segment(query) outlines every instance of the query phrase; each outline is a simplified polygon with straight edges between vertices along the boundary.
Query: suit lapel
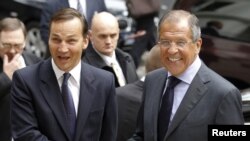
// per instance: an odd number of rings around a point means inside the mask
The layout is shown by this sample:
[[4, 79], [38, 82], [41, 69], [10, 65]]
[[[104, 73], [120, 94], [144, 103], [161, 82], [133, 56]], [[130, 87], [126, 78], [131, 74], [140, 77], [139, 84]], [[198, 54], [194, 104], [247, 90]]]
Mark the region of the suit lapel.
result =
[[[143, 115], [147, 118], [144, 119], [146, 119], [149, 117], [153, 118], [149, 120], [150, 125], [146, 126], [147, 127], [151, 127], [151, 129], [147, 129], [145, 130], [150, 130], [152, 131], [146, 133], [152, 133], [151, 137], [153, 137], [155, 141], [156, 139], [157, 141], [157, 132], [158, 118], [159, 106], [161, 101], [161, 97], [163, 92], [164, 86], [165, 88], [165, 83], [167, 76], [167, 71], [163, 68], [162, 68], [160, 73], [161, 74], [155, 77], [148, 81], [154, 80], [153, 82], [146, 86], [147, 87], [152, 87], [152, 88], [148, 94], [152, 94], [150, 96], [146, 96], [148, 97], [147, 99], [148, 101], [144, 103], [150, 103], [150, 105], [143, 110], [148, 111], [147, 114]], [[159, 84], [162, 84], [160, 87]], [[153, 121], [153, 124], [151, 124], [152, 123]], [[153, 125], [153, 128], [152, 126]]]
[[42, 63], [41, 69], [40, 73], [39, 71], [41, 83], [41, 89], [40, 89], [43, 95], [49, 106], [52, 110], [59, 124], [62, 128], [64, 132], [68, 138], [69, 141], [70, 139], [70, 135], [68, 129], [68, 128], [65, 123], [66, 119], [66, 112], [65, 112], [61, 94], [60, 91], [60, 90], [56, 77], [52, 68], [51, 59], [47, 59], [43, 65]]
[[130, 72], [126, 71], [127, 69], [127, 65], [129, 61], [130, 61], [128, 56], [125, 56], [121, 54], [120, 50], [116, 49], [115, 52], [116, 52], [116, 56], [117, 60], [119, 63], [121, 67], [123, 73], [127, 83], [128, 81], [129, 83], [129, 77], [128, 73]]
[[134, 76], [131, 76], [131, 72], [129, 67], [132, 61], [128, 55], [124, 53], [119, 49], [118, 48], [115, 50], [117, 59], [120, 65], [125, 78], [127, 83], [133, 82], [134, 80]]
[[78, 111], [77, 120], [77, 124], [75, 137], [75, 141], [76, 141], [80, 140], [80, 136], [83, 131], [83, 129], [90, 111], [94, 96], [95, 95], [97, 91], [93, 84], [94, 82], [95, 77], [91, 71], [92, 70], [89, 70], [87, 65], [83, 63], [82, 62], [81, 72], [80, 91], [80, 95]]
[[83, 60], [85, 61], [83, 62], [85, 62], [92, 65], [93, 66], [97, 67], [98, 68], [102, 68], [106, 66], [107, 66], [105, 62], [104, 61], [100, 56], [94, 49], [92, 46], [89, 46], [86, 50], [85, 56]]
[[209, 81], [209, 77], [206, 72], [206, 67], [203, 63], [200, 69], [194, 78], [183, 99], [178, 109], [168, 130], [167, 134], [165, 138], [169, 136], [174, 130], [186, 117], [189, 113], [196, 105], [202, 97], [207, 90], [207, 88], [205, 84], [206, 83]]

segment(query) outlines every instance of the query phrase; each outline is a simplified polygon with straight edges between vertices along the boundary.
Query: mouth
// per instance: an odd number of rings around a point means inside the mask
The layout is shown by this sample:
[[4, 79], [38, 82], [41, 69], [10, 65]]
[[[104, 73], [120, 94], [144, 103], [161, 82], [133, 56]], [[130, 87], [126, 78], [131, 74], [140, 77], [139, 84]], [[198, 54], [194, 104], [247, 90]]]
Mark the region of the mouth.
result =
[[181, 58], [169, 57], [168, 60], [172, 62], [175, 62], [181, 60]]
[[60, 56], [58, 56], [59, 60], [63, 61], [67, 61], [70, 57]]

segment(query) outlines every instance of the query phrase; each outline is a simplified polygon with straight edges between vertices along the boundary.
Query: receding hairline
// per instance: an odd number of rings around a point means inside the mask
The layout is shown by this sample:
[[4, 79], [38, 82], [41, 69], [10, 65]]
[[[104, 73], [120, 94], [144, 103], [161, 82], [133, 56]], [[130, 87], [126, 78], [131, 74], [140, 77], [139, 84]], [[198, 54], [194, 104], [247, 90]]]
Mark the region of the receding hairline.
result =
[[118, 21], [116, 17], [110, 13], [108, 12], [102, 12], [94, 14], [93, 18], [92, 19], [91, 25], [91, 29], [96, 26], [97, 26], [101, 23], [111, 23], [118, 27], [119, 27]]

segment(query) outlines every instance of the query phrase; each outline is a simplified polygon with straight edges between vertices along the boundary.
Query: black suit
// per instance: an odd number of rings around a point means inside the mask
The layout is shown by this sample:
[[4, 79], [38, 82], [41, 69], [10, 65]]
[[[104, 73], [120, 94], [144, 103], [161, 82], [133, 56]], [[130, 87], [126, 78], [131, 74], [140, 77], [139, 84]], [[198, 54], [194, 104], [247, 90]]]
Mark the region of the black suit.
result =
[[131, 137], [136, 128], [136, 124], [137, 114], [139, 110], [141, 103], [142, 99], [143, 87], [143, 81], [138, 80], [138, 81], [135, 82], [130, 84], [124, 85], [126, 86], [116, 88], [117, 99], [118, 107], [118, 128], [117, 141], [125, 141], [130, 137]]
[[[42, 14], [41, 13], [40, 28], [41, 36], [46, 45], [48, 44], [49, 28], [49, 26], [50, 20], [54, 13], [59, 10], [63, 8], [69, 8], [70, 6], [68, 0], [47, 0], [43, 7]], [[86, 2], [86, 14], [85, 16], [88, 23], [90, 25], [91, 20], [95, 12], [107, 11], [106, 4], [105, 6], [104, 0], [85, 0]], [[46, 58], [50, 56], [49, 51], [47, 51]]]
[[[24, 69], [19, 70], [14, 73], [11, 94], [11, 101], [12, 107], [11, 112], [11, 121], [13, 137], [19, 141], [47, 141], [51, 140], [56, 141], [72, 141], [71, 138], [69, 129], [66, 123], [66, 114], [63, 103], [63, 100], [55, 73], [52, 67], [51, 59], [47, 59], [31, 67], [27, 67]], [[73, 141], [115, 141], [117, 129], [117, 108], [115, 94], [114, 78], [112, 74], [84, 63], [81, 63], [79, 101], [75, 134], [75, 137]]]
[[[11, 81], [8, 77], [3, 71], [3, 61], [0, 57], [0, 140], [3, 141], [9, 141], [11, 140], [10, 127], [10, 94], [9, 96], [11, 85]], [[24, 59], [25, 63], [27, 66], [38, 62], [40, 59], [34, 55], [32, 54], [26, 53], [24, 52], [22, 56]]]
[[[136, 81], [138, 78], [136, 71], [135, 65], [133, 60], [131, 56], [127, 53], [117, 48], [116, 49], [115, 51], [117, 60], [120, 65], [125, 78], [127, 83], [131, 83]], [[111, 72], [116, 76], [112, 68], [108, 66], [98, 53], [94, 50], [92, 46], [89, 46], [86, 50], [83, 59], [83, 61], [91, 65]], [[120, 86], [119, 85], [117, 78], [115, 76], [116, 80], [116, 87]]]

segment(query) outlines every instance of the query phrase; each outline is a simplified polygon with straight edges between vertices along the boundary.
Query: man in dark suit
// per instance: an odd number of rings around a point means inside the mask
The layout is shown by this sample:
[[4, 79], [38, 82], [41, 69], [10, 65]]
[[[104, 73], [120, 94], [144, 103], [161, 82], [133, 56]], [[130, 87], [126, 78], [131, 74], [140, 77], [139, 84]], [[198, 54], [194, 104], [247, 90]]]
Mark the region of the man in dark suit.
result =
[[[74, 8], [84, 13], [81, 14], [85, 15], [86, 18], [89, 25], [90, 25], [91, 20], [95, 12], [107, 11], [107, 9], [104, 0], [47, 0], [43, 7], [41, 17], [40, 24], [40, 28], [41, 36], [46, 45], [48, 44], [49, 27], [49, 23], [51, 18], [54, 13], [60, 9], [65, 8], [70, 8], [68, 7]], [[48, 49], [45, 57], [47, 58], [51, 55], [48, 53], [50, 53]], [[80, 9], [78, 8], [81, 7]]]
[[117, 48], [117, 44], [119, 36], [119, 27], [117, 19], [111, 14], [107, 12], [102, 12], [95, 15], [94, 16], [92, 20], [91, 30], [89, 31], [89, 35], [92, 45], [92, 46], [87, 48], [85, 52], [85, 55], [83, 59], [85, 62], [96, 67], [109, 71], [113, 73], [116, 79], [116, 87], [123, 86], [126, 84], [134, 82], [138, 79], [134, 62], [131, 56], [127, 53]]
[[[181, 10], [174, 10], [165, 14], [160, 21], [158, 30], [159, 40], [158, 44], [161, 49], [161, 57], [162, 63], [165, 69], [158, 69], [149, 73], [146, 77], [143, 92], [143, 102], [139, 114], [137, 128], [135, 133], [128, 141], [207, 141], [208, 125], [211, 124], [223, 125], [234, 124], [244, 124], [244, 121], [242, 113], [241, 96], [239, 90], [229, 82], [207, 67], [200, 59], [198, 55], [200, 51], [202, 43], [201, 35], [197, 17], [191, 13]], [[174, 87], [169, 84], [172, 79], [180, 82]], [[162, 100], [165, 98], [174, 93], [173, 97], [167, 101]], [[164, 114], [160, 112], [168, 108]], [[162, 106], [170, 104], [167, 107]]]
[[[49, 46], [52, 58], [50, 58], [37, 64], [15, 72], [13, 78], [13, 83], [11, 91], [11, 99], [12, 109], [11, 115], [12, 135], [15, 140], [24, 141], [42, 140], [45, 141], [51, 140], [60, 141], [88, 141], [92, 140], [115, 141], [116, 137], [117, 123], [117, 110], [115, 92], [114, 78], [112, 74], [84, 63], [81, 60], [82, 50], [86, 48], [88, 44], [87, 31], [87, 21], [79, 12], [71, 8], [67, 8], [59, 11], [53, 16], [50, 25]], [[65, 76], [69, 74], [68, 84], [65, 83]]]
[[0, 116], [0, 140], [7, 141], [11, 141], [10, 122], [10, 91], [12, 80], [13, 72], [19, 69], [35, 63], [41, 60], [37, 57], [35, 55], [24, 52], [23, 51], [25, 47], [26, 35], [26, 30], [25, 26], [19, 19], [15, 18], [10, 18], [9, 17], [2, 19], [0, 22]]
[[[136, 121], [138, 112], [141, 104], [143, 91], [144, 77], [141, 78], [141, 79], [135, 82], [125, 85], [126, 86], [116, 88], [117, 101], [118, 105], [118, 126], [117, 141], [126, 141], [133, 133], [136, 128]], [[160, 62], [160, 49], [158, 46], [154, 46], [146, 55], [145, 53], [145, 67], [146, 73], [150, 72], [163, 66]]]

